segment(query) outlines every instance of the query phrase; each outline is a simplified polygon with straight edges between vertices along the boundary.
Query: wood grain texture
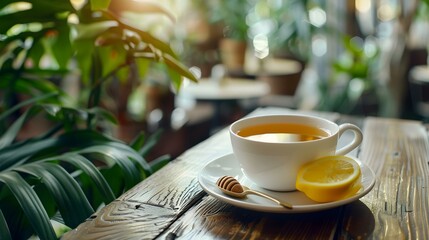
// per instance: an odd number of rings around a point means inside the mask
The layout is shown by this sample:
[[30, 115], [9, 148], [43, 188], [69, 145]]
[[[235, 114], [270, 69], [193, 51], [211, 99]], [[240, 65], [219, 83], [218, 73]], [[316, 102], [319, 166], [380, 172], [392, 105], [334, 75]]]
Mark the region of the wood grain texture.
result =
[[[429, 204], [428, 199], [429, 171], [428, 167], [429, 155], [428, 134], [425, 127], [418, 122], [376, 118], [367, 118], [343, 117], [338, 114], [306, 112], [304, 114], [317, 115], [340, 123], [351, 122], [363, 128], [364, 134], [364, 141], [361, 148], [351, 153], [372, 168], [378, 179], [373, 190], [360, 200], [344, 206], [321, 212], [302, 214], [273, 214], [250, 211], [226, 204], [206, 194], [199, 185], [197, 177], [202, 168], [212, 160], [232, 152], [227, 129], [222, 130], [210, 138], [187, 151], [165, 167], [122, 195], [115, 201], [100, 210], [85, 222], [66, 235], [63, 239], [429, 239], [427, 227], [429, 223]], [[276, 108], [265, 108], [256, 110], [251, 115], [283, 113], [304, 113]], [[346, 134], [339, 140], [341, 145], [351, 140], [352, 134]]]
[[206, 196], [203, 200], [187, 212], [170, 227], [159, 239], [264, 239], [330, 239], [334, 236], [338, 220], [341, 215], [341, 208], [337, 208], [314, 213], [298, 214], [275, 214], [252, 211], [225, 204], [210, 196]]
[[361, 200], [365, 205], [352, 204], [346, 207], [342, 224], [343, 228], [342, 237], [357, 239], [361, 238], [386, 239], [429, 239], [429, 203], [428, 198], [429, 172], [428, 165], [429, 153], [428, 134], [425, 128], [420, 122], [377, 118], [367, 118], [364, 125], [364, 140], [361, 150], [360, 159], [372, 168], [376, 174], [378, 180], [373, 190]]
[[134, 202], [114, 201], [102, 209], [95, 215], [72, 231], [65, 235], [62, 239], [153, 239], [174, 220], [177, 213], [170, 209], [144, 204], [137, 204]]

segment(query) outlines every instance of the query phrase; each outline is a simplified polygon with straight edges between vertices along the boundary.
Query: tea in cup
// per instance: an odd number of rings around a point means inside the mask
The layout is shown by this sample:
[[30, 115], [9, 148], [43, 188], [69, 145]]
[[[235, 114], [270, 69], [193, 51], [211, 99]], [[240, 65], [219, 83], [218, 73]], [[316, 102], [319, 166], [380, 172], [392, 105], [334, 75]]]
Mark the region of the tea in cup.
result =
[[[363, 137], [361, 130], [356, 126], [350, 123], [346, 123], [339, 125], [331, 121], [318, 117], [303, 115], [267, 115], [263, 116], [251, 117], [241, 119], [231, 124], [229, 130], [232, 147], [235, 156], [245, 176], [254, 182], [260, 187], [276, 191], [292, 191], [296, 189], [295, 185], [297, 173], [300, 167], [304, 164], [310, 161], [324, 156], [333, 155], [345, 155], [360, 145], [362, 141]], [[347, 129], [351, 131], [355, 134], [353, 140], [345, 146], [337, 150], [338, 140]]]

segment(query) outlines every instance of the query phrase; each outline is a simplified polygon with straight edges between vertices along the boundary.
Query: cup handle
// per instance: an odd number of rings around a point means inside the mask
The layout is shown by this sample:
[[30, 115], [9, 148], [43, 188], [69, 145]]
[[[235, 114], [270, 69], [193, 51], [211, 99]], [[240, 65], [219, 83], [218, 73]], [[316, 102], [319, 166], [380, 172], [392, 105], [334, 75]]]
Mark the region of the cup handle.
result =
[[363, 135], [359, 127], [349, 123], [344, 123], [339, 126], [339, 133], [338, 138], [340, 138], [343, 133], [348, 130], [350, 130], [354, 132], [354, 138], [352, 142], [347, 145], [336, 151], [335, 155], [344, 155], [348, 153], [360, 145], [363, 139]]

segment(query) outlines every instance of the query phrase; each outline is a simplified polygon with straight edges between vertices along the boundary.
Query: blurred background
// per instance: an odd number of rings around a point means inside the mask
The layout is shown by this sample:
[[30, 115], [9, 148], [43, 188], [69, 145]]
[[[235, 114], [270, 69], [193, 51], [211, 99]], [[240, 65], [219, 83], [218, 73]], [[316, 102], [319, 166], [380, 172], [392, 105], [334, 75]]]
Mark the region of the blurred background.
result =
[[[156, 0], [162, 11], [137, 13], [143, 0], [113, 0], [109, 8], [133, 27], [147, 31], [170, 45], [180, 60], [200, 80], [197, 84], [185, 78], [178, 90], [172, 88], [166, 68], [155, 64], [147, 67], [144, 75], [135, 74], [128, 75], [129, 81], [112, 79], [102, 99], [103, 105], [112, 111], [119, 120], [119, 125], [111, 131], [123, 141], [130, 141], [138, 131], [154, 132], [163, 129], [160, 146], [152, 151], [155, 156], [165, 152], [176, 156], [232, 122], [259, 107], [271, 106], [305, 110], [330, 111], [359, 116], [374, 116], [426, 120], [429, 116], [429, 70], [427, 66], [428, 22], [429, 11], [427, 1], [409, 0], [353, 0], [347, 1], [325, 0], [180, 0]], [[81, 81], [83, 70], [70, 61], [67, 66], [67, 74], [55, 79], [54, 83], [76, 99], [84, 93]], [[58, 67], [57, 63], [43, 57], [41, 63], [47, 69]], [[73, 6], [78, 10], [85, 0], [72, 0]], [[0, 41], [18, 29], [0, 33]], [[4, 44], [0, 64], [6, 64]], [[3, 14], [12, 8], [3, 6]], [[142, 65], [134, 65], [137, 73]], [[12, 9], [20, 9], [21, 5], [14, 5]], [[31, 135], [31, 128], [24, 135]]]
[[[173, 114], [170, 118], [174, 126], [176, 114], [183, 110], [183, 115], [188, 117], [187, 127], [198, 127], [198, 124], [208, 123], [203, 129], [209, 128], [211, 132], [243, 116], [257, 107], [274, 106], [308, 110], [331, 111], [354, 115], [390, 117], [425, 120], [429, 117], [428, 102], [429, 98], [427, 61], [428, 33], [428, 9], [425, 1], [371, 0], [338, 1], [332, 0], [259, 0], [213, 1], [190, 0], [186, 1], [159, 1], [176, 16], [176, 22], [161, 21], [154, 15], [152, 20], [163, 26], [153, 30], [168, 38], [187, 66], [192, 67], [201, 79], [198, 84], [185, 81], [180, 92], [175, 97]], [[144, 22], [153, 27], [157, 26], [144, 15]], [[133, 114], [140, 114], [136, 107]], [[249, 85], [239, 81], [246, 79]], [[257, 89], [246, 89], [258, 85]]]

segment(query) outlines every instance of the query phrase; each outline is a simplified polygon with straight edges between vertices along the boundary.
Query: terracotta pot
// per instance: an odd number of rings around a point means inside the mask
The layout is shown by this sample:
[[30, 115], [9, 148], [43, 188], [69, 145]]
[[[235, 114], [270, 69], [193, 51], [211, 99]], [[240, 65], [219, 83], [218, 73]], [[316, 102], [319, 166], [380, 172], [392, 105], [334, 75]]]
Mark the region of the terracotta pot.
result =
[[278, 75], [267, 75], [269, 74], [259, 76], [258, 79], [259, 79], [268, 83], [270, 87], [271, 88], [270, 93], [274, 95], [291, 95], [291, 96], [295, 95], [296, 90], [298, 87], [301, 77], [301, 72], [298, 72], [294, 73]]
[[246, 72], [257, 77], [257, 79], [264, 81], [268, 83], [271, 89], [270, 93], [274, 95], [288, 95], [293, 96], [298, 88], [301, 77], [304, 67], [300, 62], [294, 60], [286, 59], [272, 58], [264, 60], [263, 67], [257, 66], [257, 63], [249, 61], [249, 62], [246, 66]]

